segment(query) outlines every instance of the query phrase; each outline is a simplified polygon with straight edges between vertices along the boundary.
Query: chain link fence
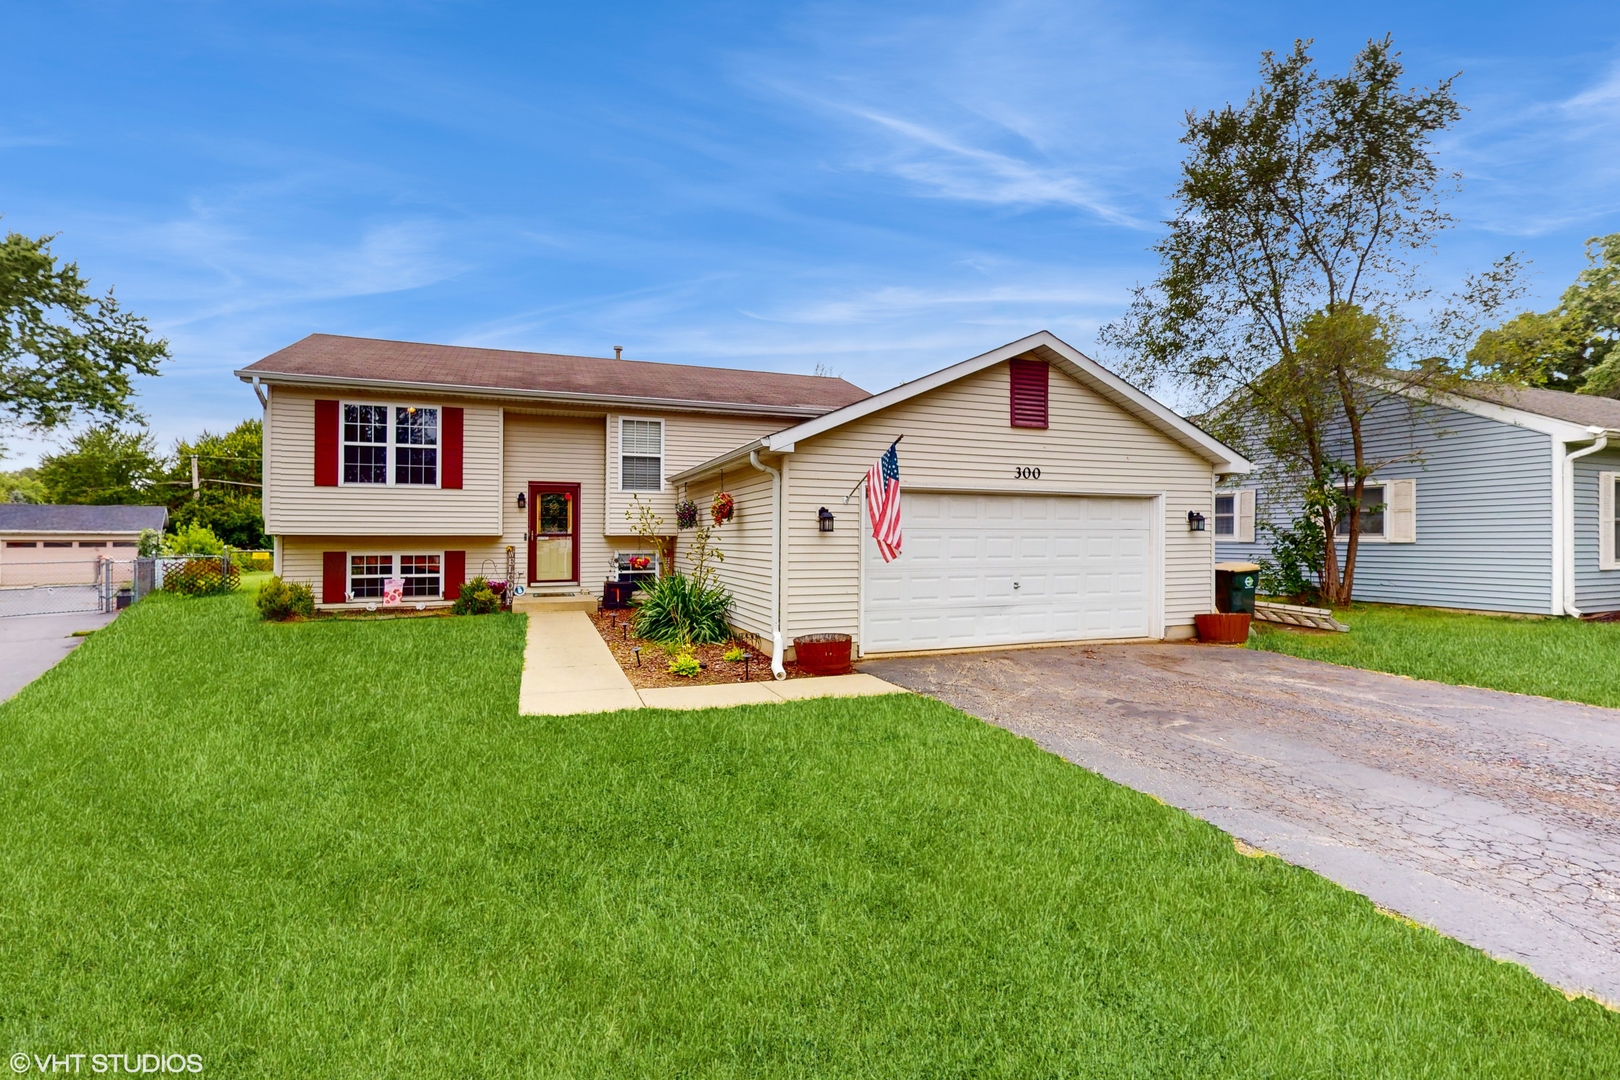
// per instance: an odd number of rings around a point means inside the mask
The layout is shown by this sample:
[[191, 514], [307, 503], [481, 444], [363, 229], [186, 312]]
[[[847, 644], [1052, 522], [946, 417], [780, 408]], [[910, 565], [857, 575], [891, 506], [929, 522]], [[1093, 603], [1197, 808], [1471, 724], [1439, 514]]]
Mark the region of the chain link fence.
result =
[[131, 605], [153, 591], [163, 589], [203, 594], [227, 591], [238, 587], [242, 573], [270, 570], [271, 552], [232, 550], [221, 556], [188, 556], [114, 559], [101, 556], [83, 557], [77, 549], [64, 549], [62, 558], [0, 559], [0, 617], [43, 614], [112, 613]]

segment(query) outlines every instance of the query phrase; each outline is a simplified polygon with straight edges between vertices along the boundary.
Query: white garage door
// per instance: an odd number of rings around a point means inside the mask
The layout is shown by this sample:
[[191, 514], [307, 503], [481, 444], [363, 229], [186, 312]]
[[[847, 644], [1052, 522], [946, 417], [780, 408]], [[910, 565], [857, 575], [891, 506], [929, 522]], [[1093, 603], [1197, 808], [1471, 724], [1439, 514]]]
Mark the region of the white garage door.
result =
[[1152, 499], [906, 493], [903, 497], [903, 554], [892, 563], [883, 563], [869, 534], [865, 536], [864, 652], [935, 649], [1079, 639], [1145, 637], [1152, 631], [1153, 578], [1150, 569]]

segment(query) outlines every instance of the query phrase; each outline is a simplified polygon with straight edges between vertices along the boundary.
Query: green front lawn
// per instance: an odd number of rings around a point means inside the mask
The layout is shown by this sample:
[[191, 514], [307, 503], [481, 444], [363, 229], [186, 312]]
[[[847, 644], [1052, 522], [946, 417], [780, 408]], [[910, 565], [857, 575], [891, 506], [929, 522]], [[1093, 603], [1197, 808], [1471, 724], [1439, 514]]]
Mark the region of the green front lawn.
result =
[[643, 713], [545, 720], [516, 715], [522, 617], [258, 624], [245, 595], [200, 601], [157, 595], [137, 605], [0, 711], [0, 1052], [198, 1054], [212, 1076], [800, 1076], [1610, 1076], [1620, 1073], [1620, 1016], [1552, 990], [1522, 970], [1375, 911], [1366, 900], [1278, 860], [1244, 858], [1219, 831], [931, 700], [902, 696], [690, 713]]
[[1368, 603], [1337, 611], [1335, 616], [1352, 628], [1349, 633], [1302, 632], [1256, 622], [1255, 648], [1316, 660], [1461, 685], [1468, 685], [1608, 706], [1620, 706], [1620, 623], [1590, 623], [1577, 620], [1467, 614], [1420, 608]]

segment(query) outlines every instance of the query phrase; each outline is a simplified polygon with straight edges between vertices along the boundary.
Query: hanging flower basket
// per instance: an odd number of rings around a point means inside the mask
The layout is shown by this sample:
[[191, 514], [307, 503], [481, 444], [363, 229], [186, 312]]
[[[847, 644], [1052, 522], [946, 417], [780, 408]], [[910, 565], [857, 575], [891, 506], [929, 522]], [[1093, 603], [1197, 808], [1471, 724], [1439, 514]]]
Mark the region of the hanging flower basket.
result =
[[711, 518], [716, 526], [720, 526], [733, 519], [735, 512], [735, 503], [733, 498], [728, 492], [719, 492], [715, 496], [711, 506]]
[[692, 500], [683, 498], [676, 504], [676, 517], [678, 528], [684, 530], [696, 527], [699, 514], [699, 507]]

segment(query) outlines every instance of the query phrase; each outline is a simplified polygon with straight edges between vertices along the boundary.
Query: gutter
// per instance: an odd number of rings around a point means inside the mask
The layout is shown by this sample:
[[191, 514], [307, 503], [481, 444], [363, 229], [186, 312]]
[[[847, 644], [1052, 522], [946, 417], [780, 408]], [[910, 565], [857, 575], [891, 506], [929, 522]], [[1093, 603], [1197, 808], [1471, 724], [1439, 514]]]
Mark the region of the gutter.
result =
[[1559, 538], [1563, 551], [1563, 587], [1562, 614], [1580, 619], [1582, 613], [1575, 605], [1574, 498], [1574, 462], [1578, 459], [1601, 452], [1608, 447], [1610, 431], [1589, 427], [1588, 432], [1596, 437], [1592, 445], [1571, 453], [1566, 450], [1563, 456], [1562, 480], [1563, 505], [1560, 510], [1559, 521], [1564, 535]]
[[607, 407], [634, 411], [663, 410], [810, 419], [835, 411], [834, 407], [799, 405], [770, 405], [622, 395], [587, 394], [445, 383], [297, 374], [243, 369], [233, 372], [242, 382], [257, 383], [265, 379], [272, 385], [279, 383], [298, 386], [328, 388], [338, 390], [359, 388], [389, 391], [404, 391], [499, 399], [515, 399], [593, 407]]
[[771, 616], [773, 651], [771, 662], [773, 677], [779, 681], [787, 679], [783, 660], [784, 638], [781, 614], [783, 593], [782, 586], [783, 555], [782, 542], [785, 531], [783, 513], [783, 487], [781, 471], [761, 463], [756, 449], [749, 453], [749, 463], [756, 469], [772, 476], [771, 592]]

